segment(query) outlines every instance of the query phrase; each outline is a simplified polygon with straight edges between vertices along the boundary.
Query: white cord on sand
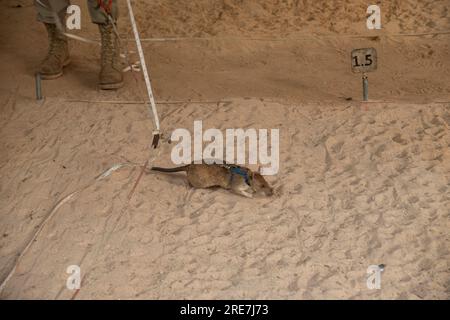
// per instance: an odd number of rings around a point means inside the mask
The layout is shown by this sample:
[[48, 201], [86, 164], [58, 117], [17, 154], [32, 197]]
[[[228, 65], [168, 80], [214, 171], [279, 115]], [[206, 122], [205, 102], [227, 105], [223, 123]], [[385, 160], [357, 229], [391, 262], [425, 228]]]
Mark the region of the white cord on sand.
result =
[[55, 214], [60, 207], [79, 193], [93, 185], [94, 183], [103, 179], [109, 176], [112, 172], [116, 171], [121, 168], [127, 166], [134, 167], [141, 166], [137, 164], [127, 163], [121, 163], [113, 166], [95, 178], [90, 184], [71, 193], [60, 200], [56, 204], [50, 211], [41, 223], [39, 227], [25, 247], [21, 252], [15, 262], [13, 267], [10, 271], [7, 276], [2, 282], [0, 286], [0, 294], [3, 290], [10, 279], [14, 274], [20, 262], [23, 257], [28, 251], [43, 229], [47, 223]]
[[69, 38], [80, 41], [87, 43], [98, 44], [96, 45], [101, 45], [101, 42], [96, 40], [93, 40], [83, 37], [69, 33], [63, 31], [62, 34]]
[[[442, 30], [442, 31], [418, 33], [409, 33], [389, 34], [367, 35], [334, 34], [298, 35], [283, 37], [250, 37], [228, 36], [197, 37], [172, 37], [150, 38], [140, 38], [140, 42], [170, 42], [193, 41], [215, 41], [220, 40], [243, 41], [265, 41], [269, 42], [276, 41], [312, 40], [315, 40], [323, 38], [361, 38], [388, 37], [396, 38], [399, 37], [416, 37], [433, 36], [446, 35], [450, 34], [450, 30]], [[64, 33], [67, 37], [87, 43], [100, 44], [100, 41], [86, 38], [65, 32]]]
[[148, 95], [151, 107], [153, 113], [157, 134], [160, 130], [160, 125], [156, 106], [151, 85], [150, 80], [147, 69], [144, 55], [139, 35], [137, 28], [135, 19], [130, 0], [127, 0], [127, 4], [133, 31], [137, 48], [144, 77], [146, 85]]

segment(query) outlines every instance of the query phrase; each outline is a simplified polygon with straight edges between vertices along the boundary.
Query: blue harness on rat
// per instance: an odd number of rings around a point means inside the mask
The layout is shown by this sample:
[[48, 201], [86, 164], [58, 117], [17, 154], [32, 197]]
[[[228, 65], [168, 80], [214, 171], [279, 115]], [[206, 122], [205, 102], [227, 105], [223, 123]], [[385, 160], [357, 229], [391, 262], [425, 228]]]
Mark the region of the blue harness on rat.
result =
[[239, 175], [243, 177], [244, 178], [247, 185], [251, 186], [250, 182], [250, 178], [247, 171], [242, 168], [238, 166], [230, 165], [225, 165], [226, 168], [229, 169], [230, 173], [231, 173], [230, 178], [230, 185], [231, 183], [234, 175]]

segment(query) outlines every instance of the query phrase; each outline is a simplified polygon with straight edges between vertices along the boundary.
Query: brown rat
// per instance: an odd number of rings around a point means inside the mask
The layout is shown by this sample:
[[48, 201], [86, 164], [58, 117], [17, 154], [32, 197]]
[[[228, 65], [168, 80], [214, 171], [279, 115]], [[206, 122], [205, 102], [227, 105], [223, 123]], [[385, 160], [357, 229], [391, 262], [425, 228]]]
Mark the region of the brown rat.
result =
[[235, 165], [223, 164], [192, 164], [174, 168], [168, 168], [152, 167], [151, 170], [156, 171], [169, 173], [178, 172], [186, 172], [188, 181], [190, 185], [196, 188], [201, 188], [220, 187], [229, 190], [246, 197], [252, 198], [254, 194], [260, 194], [262, 193], [267, 196], [273, 195], [273, 190], [261, 174], [254, 172], [247, 168]]

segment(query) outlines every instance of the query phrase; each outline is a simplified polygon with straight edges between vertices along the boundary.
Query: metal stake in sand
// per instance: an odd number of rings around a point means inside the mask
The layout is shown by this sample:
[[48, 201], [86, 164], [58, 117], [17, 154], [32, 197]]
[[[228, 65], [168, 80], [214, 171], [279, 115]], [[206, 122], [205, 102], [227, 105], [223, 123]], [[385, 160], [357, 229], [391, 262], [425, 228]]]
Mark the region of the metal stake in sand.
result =
[[368, 101], [368, 78], [366, 74], [364, 72], [363, 74], [363, 78], [362, 76], [363, 84], [363, 101]]
[[374, 71], [377, 69], [377, 53], [375, 48], [363, 48], [361, 49], [357, 49], [353, 50], [351, 54], [352, 64], [352, 71], [355, 73], [362, 73], [363, 91], [363, 101], [368, 101], [368, 77], [366, 73]]
[[157, 147], [160, 137], [160, 125], [156, 105], [154, 98], [150, 80], [147, 69], [140, 39], [135, 20], [130, 0], [127, 0], [127, 4], [133, 31], [135, 39], [138, 52], [144, 78], [151, 107], [151, 110], [153, 114], [156, 129], [153, 133], [153, 138], [152, 145], [155, 149]]
[[42, 93], [41, 75], [39, 72], [35, 74], [35, 81], [36, 93], [36, 97], [37, 101], [41, 101], [43, 99], [42, 94]]

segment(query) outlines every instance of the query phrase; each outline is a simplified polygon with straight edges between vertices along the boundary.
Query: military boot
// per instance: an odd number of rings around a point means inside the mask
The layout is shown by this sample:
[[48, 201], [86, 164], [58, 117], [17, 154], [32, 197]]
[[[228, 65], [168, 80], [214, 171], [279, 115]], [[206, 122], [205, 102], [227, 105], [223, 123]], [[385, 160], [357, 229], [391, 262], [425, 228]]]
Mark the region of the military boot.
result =
[[41, 78], [46, 80], [53, 79], [60, 77], [63, 73], [63, 67], [70, 63], [68, 44], [66, 37], [58, 30], [55, 24], [51, 24], [45, 23], [48, 35], [49, 42], [49, 46], [48, 53], [46, 57], [42, 62], [40, 66], [40, 70]]
[[101, 35], [101, 69], [99, 79], [99, 83], [100, 89], [108, 90], [109, 89], [117, 89], [123, 86], [123, 80], [122, 67], [120, 61], [120, 55], [119, 40], [114, 30], [113, 22], [109, 22], [105, 24], [99, 24], [99, 28]]

